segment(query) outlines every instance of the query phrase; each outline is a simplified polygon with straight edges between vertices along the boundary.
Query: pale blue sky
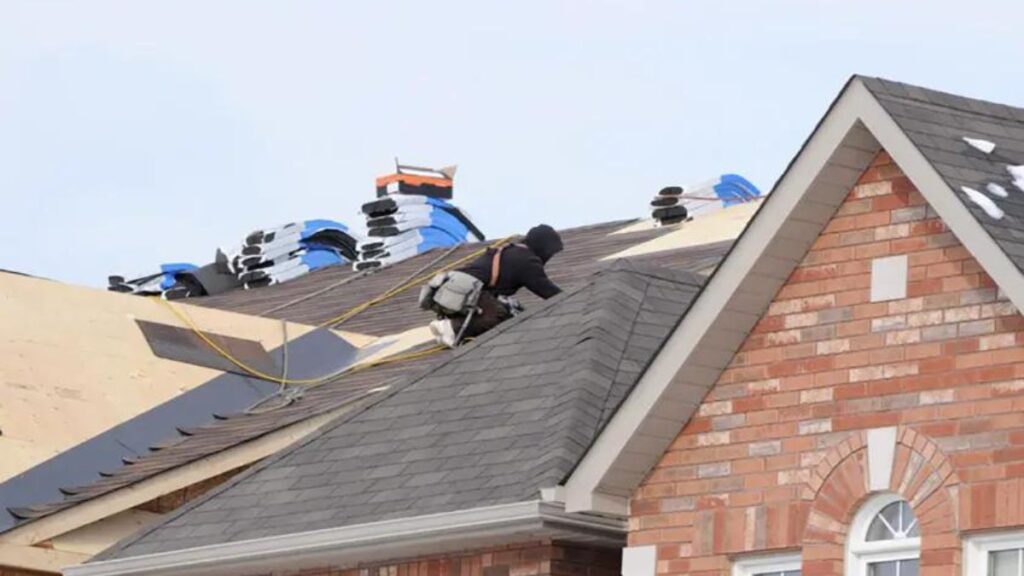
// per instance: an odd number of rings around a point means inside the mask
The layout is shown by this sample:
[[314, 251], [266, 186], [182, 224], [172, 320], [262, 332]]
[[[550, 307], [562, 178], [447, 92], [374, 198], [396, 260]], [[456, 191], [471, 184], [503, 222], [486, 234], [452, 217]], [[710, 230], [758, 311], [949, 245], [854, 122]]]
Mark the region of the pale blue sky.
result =
[[4, 217], [0, 232], [0, 267], [100, 287], [109, 273], [139, 273], [166, 261], [209, 262], [216, 246], [233, 244], [252, 229], [299, 219], [329, 218], [360, 225], [359, 205], [373, 197], [373, 178], [389, 170], [395, 155], [408, 162], [430, 165], [460, 164], [455, 199], [490, 236], [501, 236], [543, 221], [561, 227], [643, 215], [650, 196], [662, 185], [695, 183], [724, 172], [738, 172], [767, 190], [851, 73], [874, 75], [1023, 106], [1024, 1], [927, 1], [504, 2], [150, 1], [73, 1], [3, 0], [0, 4], [0, 189]]

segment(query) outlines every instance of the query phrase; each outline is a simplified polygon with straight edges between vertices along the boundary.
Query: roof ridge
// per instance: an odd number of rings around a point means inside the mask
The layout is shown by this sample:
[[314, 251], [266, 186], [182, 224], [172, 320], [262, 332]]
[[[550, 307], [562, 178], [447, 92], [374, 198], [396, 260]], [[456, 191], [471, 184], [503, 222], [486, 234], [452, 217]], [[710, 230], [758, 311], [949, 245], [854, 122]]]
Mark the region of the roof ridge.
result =
[[[564, 474], [562, 467], [550, 465], [553, 459], [566, 459], [570, 470], [599, 430], [604, 406], [611, 396], [615, 381], [625, 355], [652, 276], [635, 269], [632, 263], [622, 264], [617, 263], [594, 274], [589, 284], [585, 304], [590, 310], [583, 319], [571, 357], [564, 369], [568, 376], [562, 385], [562, 390], [548, 407], [546, 447], [539, 451], [530, 475], [536, 479], [532, 488], [560, 483]], [[621, 281], [597, 282], [598, 277], [613, 275], [622, 276]], [[617, 333], [626, 321], [630, 327], [625, 338], [615, 338]], [[593, 395], [598, 404], [582, 401]], [[624, 313], [618, 315], [615, 309], [622, 309]], [[636, 286], [636, 282], [643, 282], [643, 287]]]
[[[874, 76], [856, 75], [872, 93], [880, 93], [885, 96], [907, 100], [920, 104], [971, 114], [984, 117], [1020, 123], [1024, 123], [1024, 106], [1011, 105], [982, 98], [961, 95], [945, 91]], [[984, 105], [986, 109], [979, 109], [978, 104]], [[1012, 110], [1019, 111], [1019, 115], [1012, 114]], [[929, 97], [936, 98], [938, 102], [930, 100]]]

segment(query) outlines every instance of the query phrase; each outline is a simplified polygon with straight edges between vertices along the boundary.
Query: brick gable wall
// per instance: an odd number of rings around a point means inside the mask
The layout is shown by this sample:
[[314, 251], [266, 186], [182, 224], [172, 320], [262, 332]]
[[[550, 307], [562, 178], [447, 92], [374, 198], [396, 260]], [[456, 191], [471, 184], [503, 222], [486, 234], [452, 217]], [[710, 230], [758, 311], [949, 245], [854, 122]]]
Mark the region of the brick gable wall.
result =
[[553, 542], [535, 542], [537, 543], [511, 545], [480, 551], [432, 556], [352, 567], [325, 567], [298, 571], [276, 572], [265, 576], [619, 576], [621, 552], [617, 549], [600, 548]]
[[[734, 554], [802, 549], [805, 576], [842, 573], [842, 547], [850, 519], [866, 496], [864, 430], [882, 427], [900, 427], [891, 489], [910, 501], [922, 524], [922, 573], [959, 575], [961, 531], [1024, 525], [1024, 320], [884, 151], [872, 163], [780, 291], [698, 411], [633, 496], [631, 510], [630, 545], [657, 544], [659, 574], [724, 574]], [[909, 279], [906, 299], [870, 303], [871, 259], [896, 254], [908, 254]]]

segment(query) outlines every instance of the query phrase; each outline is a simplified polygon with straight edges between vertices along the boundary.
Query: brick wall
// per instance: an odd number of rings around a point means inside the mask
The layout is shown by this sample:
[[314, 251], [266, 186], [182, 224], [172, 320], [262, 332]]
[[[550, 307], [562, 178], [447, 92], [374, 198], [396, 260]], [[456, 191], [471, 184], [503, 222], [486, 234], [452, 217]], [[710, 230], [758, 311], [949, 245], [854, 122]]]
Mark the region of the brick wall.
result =
[[26, 570], [15, 568], [0, 566], [0, 576], [48, 576], [50, 573]]
[[482, 551], [428, 557], [348, 568], [327, 567], [293, 572], [273, 573], [276, 576], [619, 576], [621, 550], [580, 546], [555, 542], [542, 542], [529, 544], [514, 545]]
[[[842, 573], [843, 546], [849, 522], [866, 495], [865, 429], [897, 426], [899, 439], [890, 489], [910, 501], [922, 524], [922, 574], [959, 574], [962, 531], [1024, 524], [1024, 321], [884, 151], [871, 164], [799, 266], [794, 271], [698, 411], [633, 496], [630, 545], [658, 544], [659, 574], [725, 574], [734, 555], [758, 551], [802, 549], [805, 576]], [[909, 255], [907, 299], [870, 303], [871, 259], [896, 254]]]

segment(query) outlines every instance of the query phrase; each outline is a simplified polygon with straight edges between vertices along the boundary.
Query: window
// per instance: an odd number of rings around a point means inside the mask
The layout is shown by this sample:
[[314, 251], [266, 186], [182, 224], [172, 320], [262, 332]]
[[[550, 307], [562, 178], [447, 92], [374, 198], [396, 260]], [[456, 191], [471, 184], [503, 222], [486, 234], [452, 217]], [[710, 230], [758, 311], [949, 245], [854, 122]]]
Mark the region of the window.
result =
[[973, 536], [966, 539], [964, 544], [965, 566], [964, 574], [968, 576], [1024, 576], [1024, 532], [1015, 531]]
[[759, 556], [741, 559], [733, 562], [733, 576], [801, 576], [801, 559], [799, 554], [787, 554], [783, 555]]
[[847, 548], [846, 576], [919, 576], [920, 534], [917, 519], [908, 503], [893, 494], [883, 494], [874, 497], [865, 504], [854, 519]]

